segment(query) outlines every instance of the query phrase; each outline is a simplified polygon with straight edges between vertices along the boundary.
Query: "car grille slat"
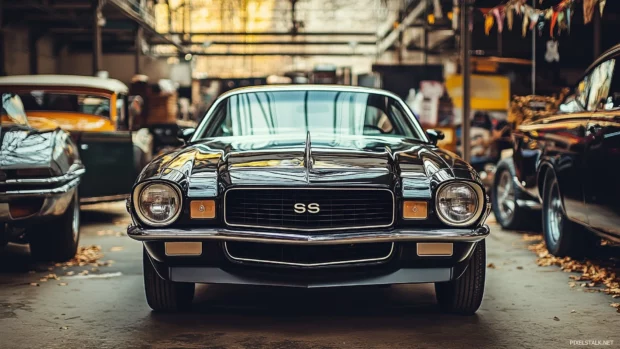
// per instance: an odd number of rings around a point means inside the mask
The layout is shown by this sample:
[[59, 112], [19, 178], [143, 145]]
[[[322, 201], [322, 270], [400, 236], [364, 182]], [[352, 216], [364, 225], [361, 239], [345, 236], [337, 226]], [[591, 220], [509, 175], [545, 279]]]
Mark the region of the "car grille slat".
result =
[[[394, 212], [394, 198], [390, 190], [384, 189], [316, 189], [296, 188], [292, 189], [270, 188], [240, 188], [229, 190], [225, 195], [225, 220], [228, 225], [233, 226], [293, 230], [315, 231], [360, 228], [369, 228], [388, 227], [393, 224]], [[319, 213], [295, 213], [294, 204], [302, 204], [307, 205], [312, 203], [318, 204], [320, 208]]]

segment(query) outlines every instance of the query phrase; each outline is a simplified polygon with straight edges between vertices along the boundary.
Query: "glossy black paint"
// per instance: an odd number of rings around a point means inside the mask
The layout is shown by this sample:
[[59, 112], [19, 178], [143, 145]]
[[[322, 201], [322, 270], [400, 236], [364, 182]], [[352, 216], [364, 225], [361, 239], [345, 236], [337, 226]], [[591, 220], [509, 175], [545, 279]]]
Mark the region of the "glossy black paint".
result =
[[[59, 129], [43, 130], [37, 130], [25, 125], [5, 124], [1, 124], [0, 135], [0, 190], [0, 225], [25, 227], [34, 222], [51, 217], [62, 215], [66, 210], [79, 183], [83, 168], [77, 147], [66, 132]], [[11, 205], [18, 202], [32, 204], [36, 212], [26, 216], [12, 217], [10, 213]]]
[[[166, 181], [179, 187], [183, 195], [183, 210], [177, 221], [164, 228], [148, 227], [138, 219], [131, 197], [127, 205], [135, 224], [128, 229], [128, 236], [144, 242], [150, 261], [163, 279], [183, 282], [230, 283], [314, 287], [423, 282], [443, 282], [455, 279], [465, 270], [466, 263], [476, 242], [488, 236], [489, 228], [483, 225], [487, 215], [488, 200], [480, 179], [473, 168], [453, 153], [440, 149], [423, 134], [420, 140], [391, 135], [352, 135], [308, 132], [304, 133], [219, 137], [199, 139], [195, 136], [178, 150], [159, 156], [144, 168], [134, 186], [150, 181]], [[374, 188], [390, 190], [395, 200], [394, 220], [390, 226], [381, 228], [363, 227], [336, 230], [302, 232], [264, 228], [242, 228], [232, 231], [223, 218], [225, 193], [230, 189], [243, 187], [277, 188]], [[368, 264], [358, 260], [332, 268], [302, 267], [303, 272], [292, 276], [292, 266], [277, 267], [273, 265], [259, 267], [260, 262], [240, 265], [232, 262], [222, 246], [224, 241], [238, 241], [253, 239], [258, 243], [318, 244], [313, 251], [321, 251], [321, 245], [331, 244], [372, 243], [378, 240], [395, 243], [396, 251], [389, 259]], [[485, 209], [480, 218], [469, 227], [455, 228], [442, 223], [435, 212], [435, 193], [442, 184], [455, 180], [469, 182], [482, 188]], [[417, 258], [416, 242], [454, 242], [453, 256]], [[203, 250], [200, 256], [177, 257], [165, 255], [164, 242], [185, 241], [202, 243]], [[201, 220], [190, 218], [190, 200], [211, 199], [216, 201], [216, 219]], [[421, 220], [406, 220], [402, 218], [402, 206], [405, 199], [428, 202], [428, 218]], [[207, 117], [198, 130], [210, 129], [217, 122]], [[404, 123], [415, 123], [413, 116]]]
[[[207, 139], [184, 147], [175, 152], [158, 157], [143, 169], [136, 183], [157, 179], [166, 180], [179, 185], [185, 195], [184, 200], [203, 198], [220, 198], [227, 189], [246, 186], [259, 187], [281, 186], [300, 187], [373, 187], [389, 189], [395, 194], [398, 209], [403, 198], [429, 201], [430, 216], [428, 220], [411, 223], [396, 219], [399, 224], [411, 224], [437, 226], [442, 225], [434, 215], [434, 192], [440, 184], [452, 180], [472, 181], [481, 185], [480, 179], [472, 167], [452, 153], [442, 150], [431, 144], [395, 137], [383, 136], [333, 136], [313, 137], [311, 148], [313, 160], [312, 170], [307, 171], [304, 164], [305, 139], [290, 137], [227, 137]], [[184, 212], [177, 224], [221, 224], [219, 219], [214, 222], [189, 222], [189, 212]], [[218, 212], [222, 212], [221, 201]]]
[[[559, 112], [555, 115], [519, 126], [514, 135], [514, 160], [517, 177], [516, 184], [522, 186], [531, 197], [527, 199], [542, 202], [542, 194], [546, 176], [555, 175], [558, 180], [567, 216], [572, 220], [607, 238], [620, 241], [620, 182], [617, 177], [620, 172], [620, 111], [616, 108], [588, 108], [583, 105], [581, 109], [570, 112]], [[620, 56], [620, 45], [602, 56], [586, 72], [586, 77], [602, 63], [614, 58], [618, 60]], [[620, 77], [620, 63], [616, 61], [616, 66], [612, 84], [618, 84]], [[619, 93], [612, 88], [610, 95]], [[577, 87], [572, 92], [576, 94]]]

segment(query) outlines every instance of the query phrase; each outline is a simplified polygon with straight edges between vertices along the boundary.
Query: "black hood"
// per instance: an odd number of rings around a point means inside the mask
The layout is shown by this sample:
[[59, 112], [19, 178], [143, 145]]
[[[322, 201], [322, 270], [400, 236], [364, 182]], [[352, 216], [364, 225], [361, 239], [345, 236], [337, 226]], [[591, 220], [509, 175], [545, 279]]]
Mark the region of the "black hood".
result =
[[[429, 144], [396, 137], [323, 135], [311, 135], [309, 141], [302, 135], [285, 136], [221, 137], [198, 142], [155, 159], [142, 173], [138, 181], [159, 176], [177, 181], [189, 179], [189, 192], [201, 196], [216, 189], [216, 182], [220, 184], [219, 191], [231, 186], [247, 185], [256, 186], [378, 186], [394, 189], [404, 177], [403, 182], [425, 184], [427, 191], [433, 178], [439, 181], [461, 176], [458, 172], [463, 172], [471, 179], [475, 175], [471, 167], [454, 155]], [[310, 162], [305, 160], [309, 152]]]

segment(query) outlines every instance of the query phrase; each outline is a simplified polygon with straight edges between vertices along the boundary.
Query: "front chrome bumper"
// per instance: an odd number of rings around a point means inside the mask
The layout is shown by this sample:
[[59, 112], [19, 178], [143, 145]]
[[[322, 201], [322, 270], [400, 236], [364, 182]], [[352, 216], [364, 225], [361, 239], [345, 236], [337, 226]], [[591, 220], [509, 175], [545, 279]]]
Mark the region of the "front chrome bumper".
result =
[[[68, 174], [56, 177], [37, 179], [18, 179], [10, 180], [0, 183], [0, 216], [0, 222], [10, 222], [19, 221], [51, 216], [58, 216], [63, 214], [69, 205], [80, 182], [80, 177], [84, 172], [82, 167]], [[10, 215], [9, 201], [23, 198], [41, 198], [43, 201], [41, 206], [37, 213], [24, 217], [15, 218]], [[15, 185], [20, 185], [20, 189], [12, 189]], [[58, 186], [50, 187], [48, 186], [58, 184]]]
[[128, 227], [128, 236], [139, 241], [195, 241], [212, 240], [235, 241], [287, 244], [302, 244], [315, 245], [361, 243], [377, 242], [422, 241], [447, 242], [477, 242], [487, 237], [491, 231], [486, 224], [477, 228], [467, 229], [448, 228], [444, 229], [397, 229], [359, 232], [336, 233], [316, 235], [304, 233], [278, 232], [271, 232], [240, 230], [233, 230], [221, 228], [177, 229], [144, 229], [134, 225]]

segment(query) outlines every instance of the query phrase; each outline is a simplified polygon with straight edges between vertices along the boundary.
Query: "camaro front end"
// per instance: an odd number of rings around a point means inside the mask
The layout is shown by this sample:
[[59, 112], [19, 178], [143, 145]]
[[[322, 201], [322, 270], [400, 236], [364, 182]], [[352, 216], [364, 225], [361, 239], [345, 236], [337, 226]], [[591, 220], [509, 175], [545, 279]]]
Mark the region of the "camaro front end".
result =
[[[224, 95], [215, 103], [189, 143], [178, 151], [157, 158], [143, 170], [128, 201], [128, 210], [135, 221], [128, 229], [128, 236], [144, 243], [145, 284], [148, 302], [154, 310], [175, 310], [190, 305], [195, 283], [285, 286], [306, 288], [436, 282], [438, 300], [445, 310], [460, 313], [473, 313], [480, 305], [484, 283], [485, 238], [490, 230], [484, 223], [490, 208], [487, 196], [475, 171], [453, 154], [440, 150], [422, 130], [401, 100], [385, 91], [346, 87], [305, 86], [292, 88], [270, 87], [237, 90]], [[459, 297], [464, 288], [471, 287], [466, 297]]]

